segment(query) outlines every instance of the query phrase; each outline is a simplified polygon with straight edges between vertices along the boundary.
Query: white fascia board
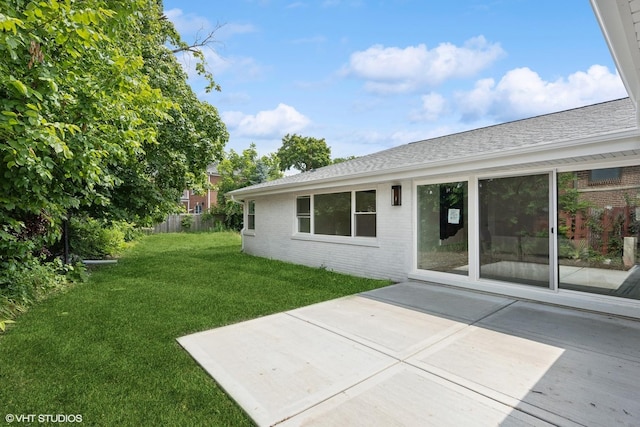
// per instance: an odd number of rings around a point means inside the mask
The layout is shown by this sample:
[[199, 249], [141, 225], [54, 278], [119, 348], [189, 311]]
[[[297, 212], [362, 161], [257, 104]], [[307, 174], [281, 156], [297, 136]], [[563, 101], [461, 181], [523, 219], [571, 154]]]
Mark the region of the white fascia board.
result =
[[420, 164], [413, 164], [408, 166], [389, 169], [382, 172], [376, 171], [315, 180], [307, 182], [295, 182], [252, 190], [248, 188], [236, 190], [232, 193], [235, 198], [245, 199], [257, 196], [265, 196], [279, 194], [293, 191], [302, 192], [333, 187], [352, 186], [374, 183], [392, 182], [419, 177], [461, 173], [541, 162], [574, 157], [583, 157], [635, 150], [640, 150], [640, 130], [635, 129], [626, 131], [611, 133], [576, 140], [556, 141], [548, 143], [467, 157]]
[[591, 4], [624, 85], [637, 111], [640, 92], [640, 49], [629, 6], [629, 0], [591, 0]]

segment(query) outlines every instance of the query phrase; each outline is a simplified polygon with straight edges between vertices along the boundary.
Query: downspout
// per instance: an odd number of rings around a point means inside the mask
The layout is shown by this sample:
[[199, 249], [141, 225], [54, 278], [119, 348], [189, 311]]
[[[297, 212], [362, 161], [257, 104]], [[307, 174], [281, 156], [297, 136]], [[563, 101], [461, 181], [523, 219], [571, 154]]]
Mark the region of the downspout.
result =
[[244, 242], [245, 244], [244, 237], [245, 226], [244, 215], [244, 202], [245, 201], [236, 199], [234, 195], [232, 194], [230, 195], [229, 195], [232, 202], [234, 202], [243, 206], [243, 227], [241, 230], [241, 249], [243, 253], [244, 251]]

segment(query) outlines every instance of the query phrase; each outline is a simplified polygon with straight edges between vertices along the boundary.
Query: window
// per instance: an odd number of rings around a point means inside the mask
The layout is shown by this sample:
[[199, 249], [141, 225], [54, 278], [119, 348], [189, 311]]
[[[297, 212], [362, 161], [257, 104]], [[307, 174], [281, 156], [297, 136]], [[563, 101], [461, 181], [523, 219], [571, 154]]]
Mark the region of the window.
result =
[[376, 190], [369, 190], [367, 191], [359, 191], [355, 193], [356, 202], [355, 215], [355, 235], [363, 237], [376, 237]]
[[589, 171], [589, 184], [597, 184], [618, 183], [621, 178], [621, 168], [618, 167], [616, 168], [594, 169]]
[[311, 200], [310, 196], [302, 196], [297, 198], [296, 207], [296, 212], [298, 227], [298, 232], [303, 233], [311, 233]]
[[296, 198], [297, 233], [306, 233], [318, 235], [368, 237], [376, 237], [377, 224], [376, 219], [376, 189], [363, 191], [332, 193], [300, 196]]
[[550, 178], [548, 173], [543, 174], [501, 177], [479, 180], [478, 185], [479, 213], [479, 232], [480, 278], [503, 281], [525, 285], [548, 288], [550, 284], [550, 226], [549, 215], [550, 205], [549, 186]]
[[248, 203], [247, 225], [247, 229], [251, 230], [255, 230], [255, 201], [251, 199]]
[[[640, 218], [640, 166], [627, 166], [626, 167], [558, 173], [558, 210], [557, 261], [559, 272], [559, 288], [564, 289], [640, 300], [640, 282], [636, 277], [637, 266], [640, 262], [640, 253], [637, 242], [637, 225]], [[609, 179], [602, 187], [592, 186], [594, 177], [603, 179], [606, 172]], [[574, 272], [580, 268], [580, 275]]]
[[351, 192], [343, 192], [341, 193], [318, 194], [314, 196], [314, 233], [325, 235], [351, 236]]
[[418, 269], [451, 273], [462, 275], [468, 275], [468, 223], [467, 219], [468, 205], [468, 183], [463, 181], [417, 186], [418, 217], [417, 264]]

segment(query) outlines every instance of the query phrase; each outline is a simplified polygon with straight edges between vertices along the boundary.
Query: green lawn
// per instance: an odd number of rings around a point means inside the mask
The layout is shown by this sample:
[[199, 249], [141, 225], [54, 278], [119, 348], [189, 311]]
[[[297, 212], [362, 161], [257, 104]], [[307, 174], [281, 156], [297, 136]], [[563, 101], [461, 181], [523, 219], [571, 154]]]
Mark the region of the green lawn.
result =
[[382, 286], [389, 282], [369, 280], [253, 257], [240, 252], [240, 236], [232, 233], [168, 234], [148, 236], [124, 254], [117, 265], [101, 267], [93, 271], [89, 281], [44, 301], [19, 318], [0, 338], [0, 415], [4, 421], [5, 414], [81, 414], [84, 425], [113, 426], [197, 426], [204, 425], [239, 426], [253, 424], [244, 413], [176, 342], [176, 337]]

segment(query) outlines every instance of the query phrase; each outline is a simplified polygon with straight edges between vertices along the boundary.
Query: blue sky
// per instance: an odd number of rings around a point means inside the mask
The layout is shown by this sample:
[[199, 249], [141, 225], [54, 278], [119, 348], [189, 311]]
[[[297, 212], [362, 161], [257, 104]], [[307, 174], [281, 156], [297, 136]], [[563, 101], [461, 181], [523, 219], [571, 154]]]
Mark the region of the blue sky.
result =
[[287, 133], [326, 139], [334, 157], [358, 156], [410, 142], [627, 96], [588, 0], [325, 0], [240, 0], [226, 1], [164, 0], [165, 11], [187, 43], [218, 26], [214, 48], [205, 50], [211, 70], [223, 92], [203, 93], [204, 82], [195, 76], [192, 59], [181, 57], [198, 97], [217, 107], [231, 135], [227, 148], [241, 151], [254, 142], [261, 155], [276, 151]]

